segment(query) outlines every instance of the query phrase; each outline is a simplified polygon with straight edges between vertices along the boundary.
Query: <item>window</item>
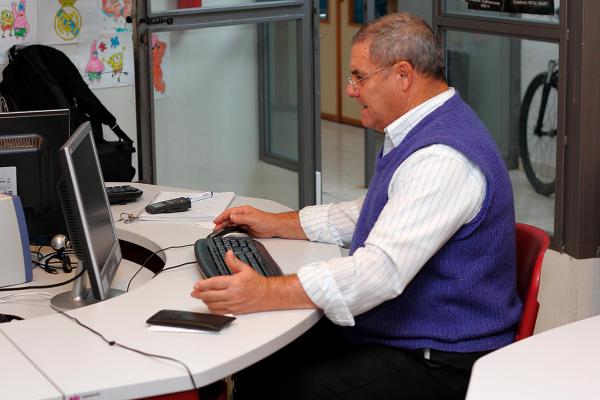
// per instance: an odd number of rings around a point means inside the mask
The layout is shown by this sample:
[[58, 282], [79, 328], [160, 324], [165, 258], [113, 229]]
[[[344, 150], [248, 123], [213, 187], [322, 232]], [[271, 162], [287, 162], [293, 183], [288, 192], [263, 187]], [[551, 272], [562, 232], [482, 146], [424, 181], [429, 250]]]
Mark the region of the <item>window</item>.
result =
[[[600, 54], [594, 46], [600, 39], [600, 28], [595, 20], [600, 13], [600, 2], [592, 0], [571, 1], [567, 0], [554, 0], [557, 10], [554, 15], [512, 14], [468, 9], [463, 0], [437, 0], [433, 18], [433, 25], [444, 41], [446, 47], [448, 78], [460, 91], [476, 97], [468, 99], [492, 131], [513, 175], [522, 170], [521, 179], [525, 185], [533, 186], [523, 170], [523, 150], [518, 138], [521, 108], [527, 101], [527, 89], [539, 74], [548, 73], [549, 68], [557, 68], [556, 91], [556, 134], [554, 143], [546, 148], [546, 154], [554, 153], [549, 162], [538, 163], [539, 157], [533, 156], [534, 164], [545, 166], [550, 163], [555, 176], [554, 193], [545, 198], [553, 201], [553, 220], [549, 222], [550, 228], [540, 223], [535, 223], [553, 234], [551, 247], [577, 258], [599, 257], [600, 252], [600, 165], [598, 131], [600, 124], [600, 113], [589, 111], [600, 109], [600, 77], [596, 71], [600, 61]], [[482, 82], [494, 90], [496, 111], [490, 113], [487, 96], [472, 88]], [[523, 202], [532, 214], [543, 209], [542, 197]], [[504, 53], [497, 62], [504, 66], [500, 72], [492, 60], [491, 48]], [[558, 59], [558, 68], [548, 63]], [[485, 70], [475, 72], [480, 66]]]

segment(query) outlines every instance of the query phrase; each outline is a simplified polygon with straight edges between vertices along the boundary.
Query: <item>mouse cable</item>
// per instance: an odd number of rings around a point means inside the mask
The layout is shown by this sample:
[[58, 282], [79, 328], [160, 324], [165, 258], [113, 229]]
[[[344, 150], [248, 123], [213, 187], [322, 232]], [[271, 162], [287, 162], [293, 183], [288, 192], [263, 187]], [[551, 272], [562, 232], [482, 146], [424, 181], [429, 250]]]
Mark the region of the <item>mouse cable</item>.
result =
[[159, 252], [163, 252], [170, 249], [179, 248], [183, 248], [192, 246], [196, 243], [191, 243], [193, 244], [189, 244], [177, 246], [172, 246], [158, 250], [154, 252], [149, 256], [146, 259], [142, 264], [141, 266], [132, 277], [129, 281], [125, 291], [128, 292], [131, 284], [134, 279], [138, 274], [145, 266], [148, 261]]
[[108, 340], [104, 335], [83, 323], [76, 318], [57, 308], [53, 305], [50, 305], [53, 310], [62, 315], [73, 321], [77, 324], [91, 332], [102, 339], [106, 343], [110, 346], [114, 346], [122, 348], [145, 356], [151, 358], [155, 358], [162, 359], [175, 362], [179, 364], [184, 367], [191, 381], [193, 388], [196, 393], [199, 400], [201, 400], [199, 391], [196, 385], [191, 371], [187, 365], [181, 361], [171, 357], [150, 353], [124, 345], [113, 340]]
[[80, 272], [73, 277], [63, 282], [58, 283], [54, 284], [44, 285], [30, 286], [10, 288], [9, 286], [0, 287], [0, 291], [12, 291], [21, 290], [40, 289], [51, 288], [61, 286], [72, 282], [82, 276], [86, 269], [82, 269]]

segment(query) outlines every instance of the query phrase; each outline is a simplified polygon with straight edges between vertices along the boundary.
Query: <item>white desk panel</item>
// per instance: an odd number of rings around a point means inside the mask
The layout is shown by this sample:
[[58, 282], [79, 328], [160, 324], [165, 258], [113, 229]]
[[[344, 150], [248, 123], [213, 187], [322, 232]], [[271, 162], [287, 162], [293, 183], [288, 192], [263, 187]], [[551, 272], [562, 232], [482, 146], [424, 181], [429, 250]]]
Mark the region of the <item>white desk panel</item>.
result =
[[467, 394], [467, 400], [494, 400], [517, 399], [562, 400], [566, 399], [589, 400], [600, 400], [600, 315], [546, 331], [500, 349], [481, 358], [475, 363]]
[[[0, 332], [0, 349], [2, 357], [2, 361], [0, 364], [0, 380], [1, 384], [0, 397], [5, 398], [21, 399], [25, 400], [30, 399], [51, 400], [63, 398], [61, 393], [42, 374], [38, 369], [33, 366], [25, 356]], [[11, 397], [5, 397], [4, 393], [10, 393]], [[38, 340], [44, 340], [41, 334]], [[10, 322], [6, 324], [12, 324], [17, 322]]]
[[[271, 354], [296, 338], [317, 322], [321, 315], [317, 310], [297, 310], [257, 313], [238, 316], [234, 322], [220, 333], [192, 333], [148, 332], [145, 320], [157, 311], [168, 308], [202, 312], [207, 312], [207, 308], [201, 301], [190, 296], [192, 284], [201, 277], [197, 265], [188, 265], [157, 275], [154, 279], [136, 278], [132, 285], [135, 289], [118, 297], [69, 312], [83, 323], [102, 333], [106, 338], [143, 351], [172, 357], [183, 362], [191, 369], [197, 386], [204, 386], [242, 369]], [[105, 343], [93, 334], [62, 315], [53, 314], [44, 317], [34, 318], [0, 327], [29, 358], [68, 396], [95, 394], [95, 399], [116, 399], [148, 396], [187, 390], [192, 387], [185, 369], [179, 364], [169, 361], [149, 358]], [[210, 230], [191, 223], [141, 221], [129, 224], [116, 223], [119, 238], [141, 245], [152, 251], [175, 245], [191, 244], [208, 234]], [[261, 241], [285, 272], [291, 273], [306, 263], [341, 256], [338, 246], [291, 240], [267, 239]], [[160, 254], [167, 267], [195, 260], [193, 246], [180, 249], [172, 249]], [[159, 188], [153, 186], [135, 184], [145, 192], [139, 202], [112, 207], [116, 220], [120, 212], [140, 209], [152, 199]], [[234, 200], [233, 205], [250, 204], [273, 211], [288, 211], [285, 207], [271, 201], [242, 198]]]

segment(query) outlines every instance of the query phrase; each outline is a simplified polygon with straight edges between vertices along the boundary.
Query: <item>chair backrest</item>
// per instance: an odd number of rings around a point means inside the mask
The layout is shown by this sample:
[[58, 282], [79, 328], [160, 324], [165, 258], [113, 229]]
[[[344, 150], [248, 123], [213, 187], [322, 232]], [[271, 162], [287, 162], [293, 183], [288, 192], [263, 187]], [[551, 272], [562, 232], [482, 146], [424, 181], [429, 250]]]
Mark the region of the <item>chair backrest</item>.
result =
[[532, 335], [535, 327], [539, 306], [538, 298], [539, 286], [542, 263], [545, 252], [549, 245], [549, 238], [546, 232], [533, 226], [520, 223], [516, 223], [516, 230], [517, 281], [517, 291], [523, 305], [523, 311], [516, 335], [516, 340], [520, 340]]

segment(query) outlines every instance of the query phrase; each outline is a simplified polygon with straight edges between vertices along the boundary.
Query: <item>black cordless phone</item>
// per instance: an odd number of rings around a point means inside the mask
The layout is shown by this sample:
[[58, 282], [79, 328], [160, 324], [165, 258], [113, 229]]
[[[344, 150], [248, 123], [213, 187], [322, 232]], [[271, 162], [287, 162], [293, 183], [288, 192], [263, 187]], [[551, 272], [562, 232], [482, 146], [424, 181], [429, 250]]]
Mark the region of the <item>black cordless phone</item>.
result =
[[191, 202], [189, 198], [185, 197], [174, 198], [176, 199], [167, 200], [147, 205], [145, 208], [146, 211], [151, 214], [168, 213], [183, 212], [188, 210], [191, 206]]

